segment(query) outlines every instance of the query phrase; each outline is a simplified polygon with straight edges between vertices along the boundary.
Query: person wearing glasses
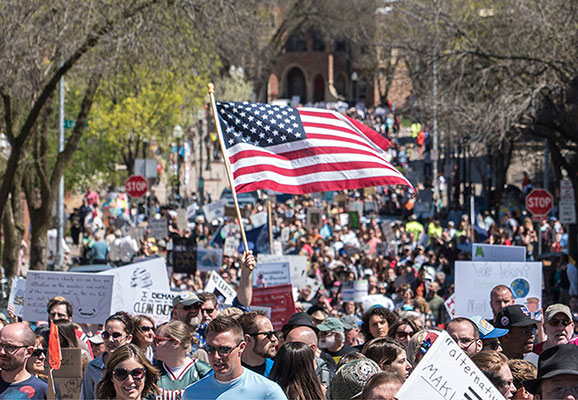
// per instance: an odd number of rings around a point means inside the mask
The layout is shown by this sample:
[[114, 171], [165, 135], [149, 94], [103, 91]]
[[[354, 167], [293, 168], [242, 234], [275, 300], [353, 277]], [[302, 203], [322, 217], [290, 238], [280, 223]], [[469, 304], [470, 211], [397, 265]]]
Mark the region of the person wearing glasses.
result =
[[4, 327], [0, 332], [0, 399], [20, 398], [35, 399], [47, 399], [48, 385], [40, 379], [32, 374], [26, 369], [27, 361], [34, 351], [36, 337], [34, 333], [26, 323], [13, 323]]
[[247, 345], [242, 355], [242, 365], [247, 368], [268, 378], [274, 363], [273, 359], [277, 353], [277, 346], [279, 342], [271, 322], [267, 317], [267, 314], [261, 311], [251, 311], [240, 316], [239, 321], [243, 329], [244, 335], [244, 339]]
[[526, 359], [531, 362], [537, 355], [531, 355], [533, 348], [538, 321], [532, 319], [530, 312], [525, 306], [516, 304], [505, 307], [499, 311], [495, 319], [495, 328], [508, 329], [508, 333], [500, 338], [501, 345], [503, 349], [503, 353], [511, 359]]
[[209, 355], [209, 360], [214, 372], [187, 388], [183, 394], [182, 400], [207, 399], [249, 399], [286, 400], [287, 398], [280, 386], [276, 383], [242, 366], [241, 357], [246, 347], [242, 326], [234, 318], [226, 316], [219, 316], [210, 322], [207, 328], [207, 340], [206, 350]]
[[474, 355], [471, 359], [476, 365], [500, 392], [506, 399], [513, 399], [517, 390], [515, 385], [513, 376], [508, 364], [509, 360], [503, 353], [495, 351], [483, 351]]
[[81, 399], [96, 399], [96, 394], [95, 392], [97, 384], [105, 373], [106, 366], [110, 358], [119, 347], [131, 342], [133, 335], [134, 326], [131, 316], [125, 312], [121, 311], [112, 315], [106, 320], [103, 331], [101, 335], [104, 341], [105, 347], [105, 352], [90, 362], [88, 364], [84, 372], [81, 394]]
[[198, 297], [202, 302], [199, 312], [200, 323], [198, 327], [195, 332], [195, 336], [198, 342], [198, 348], [204, 348], [206, 339], [206, 328], [209, 322], [216, 317], [219, 313], [217, 298], [214, 293], [199, 293]]
[[200, 309], [204, 302], [193, 292], [189, 291], [181, 293], [173, 299], [172, 320], [178, 320], [192, 326], [199, 324], [193, 320], [199, 316]]
[[155, 325], [153, 320], [149, 316], [143, 315], [136, 315], [133, 319], [135, 329], [133, 338], [132, 343], [138, 346], [143, 352], [147, 357], [149, 361], [153, 362], [153, 343], [155, 332]]
[[158, 370], [152, 366], [139, 347], [133, 344], [126, 344], [121, 346], [110, 356], [103, 376], [96, 388], [96, 396], [90, 397], [80, 397], [83, 399], [89, 399], [97, 398], [103, 400], [115, 399], [126, 400], [139, 400], [156, 395], [159, 391], [158, 387], [156, 383], [158, 379]]
[[473, 316], [468, 318], [475, 323], [478, 329], [479, 335], [483, 345], [482, 351], [487, 350], [503, 351], [502, 346], [501, 348], [500, 338], [507, 334], [509, 331], [508, 329], [504, 329], [496, 328], [489, 322], [481, 316]]
[[47, 355], [47, 350], [45, 347], [45, 342], [43, 336], [37, 336], [36, 339], [33, 352], [31, 354], [26, 363], [26, 368], [29, 373], [42, 379], [46, 376], [47, 372], [45, 367], [47, 366], [45, 362]]
[[159, 370], [159, 378], [157, 384], [161, 391], [159, 396], [163, 399], [180, 400], [185, 388], [206, 376], [211, 370], [210, 365], [206, 362], [186, 356], [192, 348], [193, 335], [189, 326], [180, 321], [170, 321], [161, 325], [157, 328], [156, 333], [153, 337], [154, 343], [153, 347], [155, 359], [157, 362], [156, 366]]
[[470, 357], [471, 357], [482, 350], [483, 344], [480, 338], [479, 331], [476, 324], [468, 318], [458, 317], [449, 322], [447, 325], [446, 330], [462, 350]]
[[533, 351], [535, 354], [539, 355], [545, 350], [554, 346], [564, 344], [570, 343], [574, 345], [578, 345], [578, 338], [572, 340], [574, 332], [574, 325], [571, 312], [568, 306], [561, 304], [553, 304], [546, 308], [544, 315], [545, 320], [544, 329], [548, 340], [535, 345]]

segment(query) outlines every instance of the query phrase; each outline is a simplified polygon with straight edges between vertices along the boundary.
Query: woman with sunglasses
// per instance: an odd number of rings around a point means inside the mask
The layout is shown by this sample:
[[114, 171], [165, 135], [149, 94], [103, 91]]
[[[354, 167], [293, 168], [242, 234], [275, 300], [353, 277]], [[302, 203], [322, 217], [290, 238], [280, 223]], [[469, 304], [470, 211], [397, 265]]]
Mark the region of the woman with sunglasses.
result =
[[153, 363], [153, 342], [154, 338], [155, 326], [154, 321], [149, 316], [143, 315], [138, 315], [132, 319], [135, 327], [134, 335], [132, 343], [138, 346], [143, 352], [147, 357], [147, 359]]
[[121, 346], [131, 342], [134, 325], [131, 316], [125, 312], [120, 311], [112, 315], [106, 320], [103, 332], [101, 333], [105, 346], [105, 352], [90, 362], [86, 367], [83, 378], [81, 399], [96, 399], [96, 394], [95, 392], [97, 384], [105, 373], [105, 368], [110, 358], [116, 350]]
[[158, 377], [158, 370], [152, 366], [139, 347], [133, 344], [127, 344], [117, 348], [110, 356], [103, 376], [96, 388], [96, 396], [90, 397], [105, 400], [111, 399], [130, 400], [140, 400], [148, 397], [152, 397], [158, 393], [158, 388], [156, 384]]
[[43, 337], [37, 334], [33, 352], [26, 362], [26, 368], [29, 373], [38, 377], [44, 381], [47, 376], [47, 372], [45, 368], [45, 362], [47, 354], [47, 351], [45, 347], [45, 341]]
[[180, 321], [174, 320], [159, 326], [154, 337], [154, 354], [155, 358], [158, 362], [157, 366], [160, 371], [159, 378], [157, 383], [161, 391], [161, 398], [165, 399], [180, 400], [185, 388], [203, 378], [212, 370], [208, 363], [186, 356], [192, 349], [193, 334], [189, 326]]

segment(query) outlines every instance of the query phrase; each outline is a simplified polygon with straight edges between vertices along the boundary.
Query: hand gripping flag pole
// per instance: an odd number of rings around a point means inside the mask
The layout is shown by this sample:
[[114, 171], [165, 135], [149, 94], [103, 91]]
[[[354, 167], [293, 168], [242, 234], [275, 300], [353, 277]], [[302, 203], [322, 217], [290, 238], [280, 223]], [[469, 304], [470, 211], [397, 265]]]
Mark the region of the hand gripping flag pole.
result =
[[244, 246], [245, 251], [249, 251], [246, 235], [239, 206], [232, 173], [230, 163], [226, 152], [221, 125], [219, 121], [218, 113], [216, 105], [214, 90], [214, 85], [210, 82], [208, 85], [208, 89], [215, 125], [217, 132], [220, 146], [223, 157], [228, 180], [231, 190], [237, 217], [240, 228], [242, 241]]

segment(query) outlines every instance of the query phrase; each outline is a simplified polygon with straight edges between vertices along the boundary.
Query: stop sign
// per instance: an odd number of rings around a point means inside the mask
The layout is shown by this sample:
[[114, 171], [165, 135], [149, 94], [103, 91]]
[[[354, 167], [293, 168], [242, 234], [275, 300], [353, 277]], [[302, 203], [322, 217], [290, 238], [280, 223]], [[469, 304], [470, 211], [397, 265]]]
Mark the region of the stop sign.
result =
[[125, 188], [126, 192], [130, 197], [135, 198], [139, 198], [145, 195], [148, 189], [148, 183], [145, 177], [140, 175], [133, 175], [125, 181]]
[[552, 208], [553, 204], [553, 198], [552, 194], [548, 191], [544, 189], [534, 189], [527, 195], [526, 200], [526, 209], [531, 212], [535, 216], [544, 216], [548, 214]]

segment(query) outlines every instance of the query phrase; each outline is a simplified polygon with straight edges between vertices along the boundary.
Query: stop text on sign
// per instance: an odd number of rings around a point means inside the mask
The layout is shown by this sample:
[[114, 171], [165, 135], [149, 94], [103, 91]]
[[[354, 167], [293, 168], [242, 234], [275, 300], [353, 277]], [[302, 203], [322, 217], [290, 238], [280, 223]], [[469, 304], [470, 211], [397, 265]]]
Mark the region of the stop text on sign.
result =
[[552, 203], [552, 199], [548, 197], [544, 197], [538, 198], [534, 197], [536, 198], [529, 198], [527, 202], [528, 202], [528, 206], [534, 208], [546, 208], [550, 207]]

